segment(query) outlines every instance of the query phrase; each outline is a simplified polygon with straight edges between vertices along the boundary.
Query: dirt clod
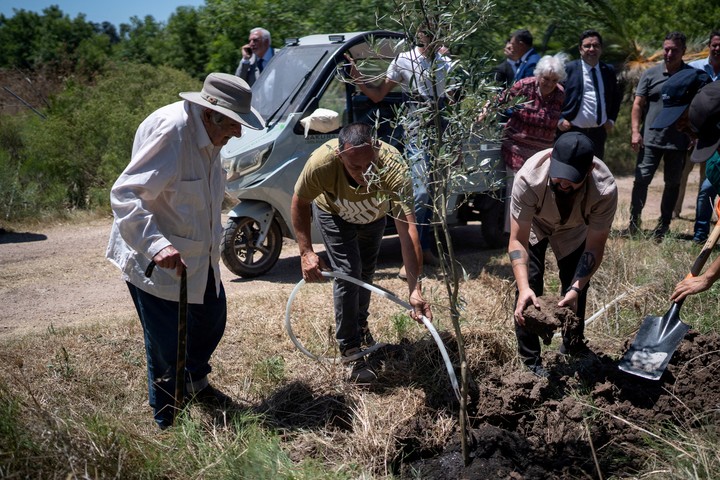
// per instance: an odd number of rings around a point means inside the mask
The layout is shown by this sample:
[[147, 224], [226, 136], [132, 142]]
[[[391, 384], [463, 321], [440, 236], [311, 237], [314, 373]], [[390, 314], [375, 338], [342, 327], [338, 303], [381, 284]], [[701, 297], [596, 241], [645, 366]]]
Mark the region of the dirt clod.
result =
[[539, 296], [538, 300], [540, 304], [540, 310], [531, 304], [527, 306], [523, 312], [526, 330], [536, 334], [540, 337], [545, 345], [550, 345], [554, 334], [556, 330], [561, 329], [564, 338], [576, 342], [582, 340], [581, 325], [580, 320], [570, 308], [557, 306], [563, 297], [557, 296]]

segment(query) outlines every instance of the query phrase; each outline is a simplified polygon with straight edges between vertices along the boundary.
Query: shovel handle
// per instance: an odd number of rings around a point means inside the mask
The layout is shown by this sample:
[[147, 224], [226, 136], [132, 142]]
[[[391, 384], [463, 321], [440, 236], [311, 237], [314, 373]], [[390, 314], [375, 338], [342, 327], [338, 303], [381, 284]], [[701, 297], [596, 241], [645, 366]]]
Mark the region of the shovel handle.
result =
[[709, 236], [700, 253], [693, 264], [689, 273], [685, 278], [695, 277], [700, 274], [712, 251], [720, 238], [720, 199], [718, 199], [715, 209], [719, 219]]

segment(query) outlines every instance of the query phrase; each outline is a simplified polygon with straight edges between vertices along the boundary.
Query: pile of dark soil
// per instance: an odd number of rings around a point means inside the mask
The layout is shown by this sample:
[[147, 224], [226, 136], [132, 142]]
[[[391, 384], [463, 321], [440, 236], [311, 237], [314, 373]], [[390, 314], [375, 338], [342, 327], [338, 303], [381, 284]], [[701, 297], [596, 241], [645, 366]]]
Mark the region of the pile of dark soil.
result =
[[632, 475], [642, 469], [643, 456], [633, 454], [635, 449], [647, 448], [646, 438], [638, 428], [662, 423], [691, 428], [702, 418], [709, 424], [717, 424], [720, 401], [720, 338], [717, 334], [702, 335], [692, 329], [674, 355], [661, 380], [651, 381], [622, 372], [617, 366], [621, 352], [600, 352], [596, 346], [595, 354], [582, 358], [567, 357], [552, 351], [543, 352], [543, 362], [551, 373], [550, 379], [538, 378], [528, 371], [501, 366], [475, 376], [475, 386], [470, 407], [472, 462], [464, 468], [459, 440], [447, 445], [443, 452], [417, 452], [400, 469], [401, 478], [448, 479], [512, 478], [516, 479], [591, 478]]

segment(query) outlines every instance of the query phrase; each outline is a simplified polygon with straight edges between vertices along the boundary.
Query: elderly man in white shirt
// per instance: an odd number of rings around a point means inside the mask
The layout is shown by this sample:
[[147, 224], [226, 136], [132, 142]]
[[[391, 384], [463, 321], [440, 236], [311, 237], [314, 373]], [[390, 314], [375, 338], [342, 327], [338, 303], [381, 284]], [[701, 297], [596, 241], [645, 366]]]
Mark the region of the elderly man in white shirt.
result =
[[[219, 160], [219, 150], [232, 137], [241, 137], [243, 127], [262, 129], [265, 122], [251, 106], [251, 90], [245, 81], [233, 75], [212, 72], [205, 80], [202, 92], [181, 92], [182, 100], [156, 110], [143, 121], [136, 132], [131, 160], [111, 189], [111, 204], [114, 214], [114, 221], [106, 254], [107, 258], [120, 269], [129, 289], [143, 327], [147, 359], [149, 398], [156, 422], [162, 430], [172, 425], [176, 414], [174, 407], [178, 345], [179, 279], [184, 269], [187, 277], [187, 341], [186, 360], [184, 393], [202, 402], [216, 405], [229, 402], [229, 398], [209, 385], [207, 377], [211, 370], [209, 360], [223, 335], [226, 321], [226, 299], [219, 272], [221, 224], [221, 209], [225, 188], [225, 175]], [[144, 274], [152, 262], [158, 267], [150, 277]]]

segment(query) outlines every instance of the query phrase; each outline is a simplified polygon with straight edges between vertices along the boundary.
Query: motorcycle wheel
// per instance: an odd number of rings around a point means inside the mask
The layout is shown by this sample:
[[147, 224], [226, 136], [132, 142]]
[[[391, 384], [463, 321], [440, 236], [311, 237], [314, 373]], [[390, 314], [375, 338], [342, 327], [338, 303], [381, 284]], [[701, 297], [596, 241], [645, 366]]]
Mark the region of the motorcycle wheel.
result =
[[282, 247], [282, 236], [280, 228], [276, 221], [272, 221], [267, 235], [263, 243], [259, 245], [255, 243], [261, 231], [261, 224], [256, 220], [249, 217], [229, 218], [224, 232], [221, 250], [221, 257], [226, 267], [232, 272], [239, 276], [246, 278], [256, 277], [262, 275], [271, 269], [278, 260]]

